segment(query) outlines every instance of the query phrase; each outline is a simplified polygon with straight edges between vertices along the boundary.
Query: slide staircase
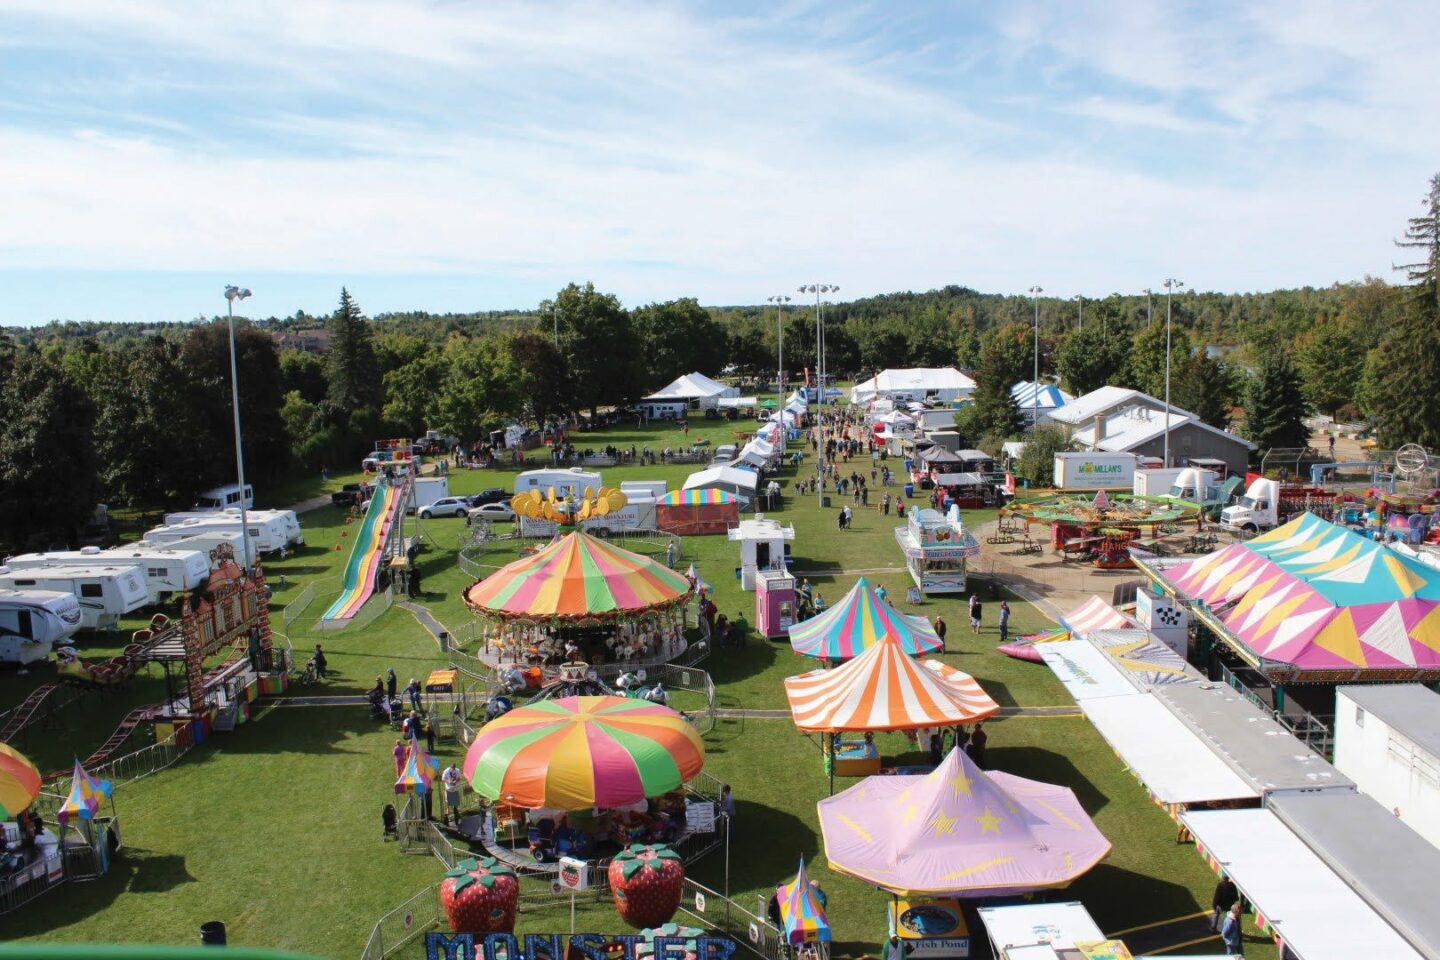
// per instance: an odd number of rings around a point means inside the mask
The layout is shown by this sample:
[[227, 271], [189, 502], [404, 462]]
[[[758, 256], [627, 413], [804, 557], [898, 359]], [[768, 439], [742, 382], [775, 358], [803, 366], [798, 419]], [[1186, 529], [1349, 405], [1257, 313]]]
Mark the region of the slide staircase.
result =
[[411, 498], [413, 478], [407, 475], [404, 479], [380, 483], [372, 496], [364, 518], [355, 536], [345, 569], [342, 593], [320, 619], [341, 625], [352, 619], [374, 592], [380, 571], [398, 543], [403, 542], [402, 529], [406, 506]]

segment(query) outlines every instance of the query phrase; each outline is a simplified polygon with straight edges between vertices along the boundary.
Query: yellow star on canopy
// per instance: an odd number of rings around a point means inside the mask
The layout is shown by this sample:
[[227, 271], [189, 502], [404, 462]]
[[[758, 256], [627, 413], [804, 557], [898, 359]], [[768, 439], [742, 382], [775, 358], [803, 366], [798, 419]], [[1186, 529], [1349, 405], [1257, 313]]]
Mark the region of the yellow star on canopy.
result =
[[915, 819], [918, 813], [918, 806], [914, 804], [910, 804], [901, 816], [902, 822], [908, 823]]
[[946, 834], [953, 835], [959, 818], [947, 816], [943, 810], [939, 810], [931, 821], [934, 834], [936, 837]]
[[973, 781], [965, 775], [963, 768], [959, 768], [954, 776], [947, 781], [953, 789], [955, 796], [970, 796], [972, 792], [971, 787]]
[[1003, 822], [1004, 818], [993, 813], [987, 805], [983, 814], [974, 818], [980, 825], [982, 835], [991, 832], [998, 834], [1000, 833], [1000, 824]]

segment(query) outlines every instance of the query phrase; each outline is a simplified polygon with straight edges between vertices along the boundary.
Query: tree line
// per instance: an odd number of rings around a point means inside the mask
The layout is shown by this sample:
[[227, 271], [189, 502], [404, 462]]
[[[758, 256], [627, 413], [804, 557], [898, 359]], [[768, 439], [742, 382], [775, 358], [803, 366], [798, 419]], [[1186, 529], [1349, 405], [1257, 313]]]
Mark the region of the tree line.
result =
[[[969, 442], [989, 448], [1021, 435], [1024, 419], [1008, 391], [1034, 374], [1038, 318], [1040, 377], [1078, 395], [1109, 383], [1164, 396], [1167, 308], [1171, 313], [1171, 402], [1219, 428], [1235, 427], [1262, 448], [1304, 445], [1307, 412], [1369, 418], [1385, 448], [1415, 442], [1440, 451], [1440, 198], [1439, 175], [1397, 244], [1412, 255], [1399, 285], [1379, 280], [1256, 294], [1113, 295], [1087, 302], [984, 294], [959, 286], [824, 305], [827, 369], [859, 379], [891, 366], [955, 366], [972, 371], [979, 387], [960, 420]], [[790, 377], [814, 364], [815, 305], [702, 307], [692, 298], [625, 308], [617, 298], [588, 284], [570, 284], [533, 310], [439, 315], [408, 313], [367, 317], [346, 289], [334, 313], [236, 322], [247, 474], [263, 484], [324, 466], [348, 468], [381, 436], [414, 436], [433, 428], [473, 443], [511, 419], [534, 425], [608, 405], [626, 405], [691, 370], [769, 379], [782, 338]], [[0, 335], [0, 540], [12, 546], [70, 540], [98, 503], [153, 509], [188, 505], [198, 491], [233, 477], [227, 329], [219, 318], [185, 323], [125, 324], [53, 323]], [[323, 325], [330, 332], [327, 355], [277, 349], [271, 334]]]

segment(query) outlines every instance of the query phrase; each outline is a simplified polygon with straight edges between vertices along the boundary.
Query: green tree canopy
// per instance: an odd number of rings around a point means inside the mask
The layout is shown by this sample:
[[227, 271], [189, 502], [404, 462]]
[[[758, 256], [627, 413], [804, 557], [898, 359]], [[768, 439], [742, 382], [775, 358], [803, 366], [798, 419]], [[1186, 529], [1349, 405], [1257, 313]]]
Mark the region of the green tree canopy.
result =
[[1071, 333], [1061, 341], [1056, 353], [1056, 364], [1066, 390], [1078, 397], [1103, 386], [1118, 383], [1125, 366], [1128, 341], [1118, 336], [1111, 336], [1101, 330], [1099, 324], [1091, 322], [1081, 329]]
[[1233, 372], [1222, 362], [1209, 356], [1203, 349], [1188, 357], [1172, 371], [1172, 402], [1174, 406], [1195, 413], [1203, 422], [1222, 430], [1229, 426], [1231, 408], [1236, 397]]
[[553, 300], [541, 304], [541, 314], [558, 324], [560, 351], [575, 385], [575, 401], [578, 407], [591, 409], [592, 414], [600, 405], [629, 401], [650, 390], [664, 385], [664, 381], [641, 388], [638, 365], [640, 353], [629, 314], [614, 295], [597, 292], [592, 282], [581, 286], [572, 283], [560, 291]]
[[1030, 433], [1026, 438], [1024, 449], [1015, 466], [1015, 476], [1028, 480], [1031, 487], [1050, 487], [1054, 485], [1053, 471], [1055, 454], [1072, 449], [1068, 432], [1054, 425], [1042, 425]]
[[332, 416], [339, 420], [353, 419], [358, 414], [368, 413], [376, 420], [382, 403], [381, 375], [368, 324], [347, 289], [342, 288], [340, 303], [327, 324], [330, 335], [330, 347], [326, 359], [327, 388], [326, 402]]
[[1285, 352], [1276, 350], [1269, 355], [1251, 380], [1246, 394], [1245, 413], [1245, 435], [1262, 450], [1280, 448], [1301, 448], [1308, 445], [1309, 431], [1304, 422], [1306, 407], [1298, 373]]
[[6, 413], [0, 420], [0, 528], [0, 536], [17, 547], [47, 547], [52, 544], [74, 545], [76, 533], [92, 514], [98, 501], [96, 461], [92, 439], [92, 413], [88, 398], [61, 366], [35, 352], [17, 354], [8, 370], [0, 397]]
[[1316, 322], [1296, 339], [1295, 348], [1297, 365], [1301, 374], [1305, 397], [1312, 406], [1333, 416], [1343, 407], [1353, 402], [1364, 371], [1366, 352], [1363, 339], [1343, 321], [1327, 318]]
[[[1166, 328], [1162, 313], [1157, 313], [1162, 319], [1136, 332], [1130, 347], [1127, 369], [1128, 385], [1153, 397], [1163, 399], [1165, 395], [1166, 363]], [[1188, 333], [1178, 326], [1172, 326], [1170, 347], [1170, 367], [1172, 394], [1176, 369], [1191, 355], [1191, 343]]]
[[726, 362], [727, 348], [726, 330], [693, 298], [684, 298], [637, 308], [631, 312], [631, 321], [640, 352], [641, 368], [647, 376], [655, 379], [657, 388], [684, 374], [697, 371], [710, 376], [717, 375]]

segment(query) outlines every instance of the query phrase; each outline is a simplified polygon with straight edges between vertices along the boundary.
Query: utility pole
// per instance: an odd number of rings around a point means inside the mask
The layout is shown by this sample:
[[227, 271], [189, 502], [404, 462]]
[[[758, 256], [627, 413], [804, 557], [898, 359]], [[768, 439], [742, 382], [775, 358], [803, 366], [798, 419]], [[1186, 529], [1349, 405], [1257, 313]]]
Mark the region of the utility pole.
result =
[[777, 309], [777, 417], [782, 429], [782, 438], [784, 433], [784, 410], [785, 406], [784, 389], [783, 354], [783, 312], [784, 304], [790, 302], [791, 297], [783, 295], [775, 295], [767, 298], [768, 302], [775, 304]]
[[[797, 288], [799, 293], [815, 293], [816, 328], [817, 406], [823, 407], [825, 397], [824, 342], [824, 331], [821, 299], [822, 295], [839, 291], [838, 285], [822, 283], [810, 283]], [[819, 439], [817, 457], [817, 467], [820, 479], [817, 494], [817, 506], [823, 504], [825, 485], [825, 430], [821, 429]], [[818, 413], [817, 421], [821, 419]]]
[[1034, 361], [1033, 384], [1032, 431], [1038, 426], [1039, 392], [1039, 381], [1038, 348], [1039, 328], [1038, 295], [1044, 291], [1039, 285], [1033, 285], [1027, 292], [1031, 293], [1034, 306]]
[[1182, 281], [1168, 277], [1163, 284], [1166, 289], [1167, 304], [1166, 333], [1165, 401], [1164, 461], [1166, 469], [1171, 466], [1169, 445], [1170, 437], [1171, 409], [1170, 395], [1171, 383], [1172, 295], [1174, 290], [1182, 286]]

